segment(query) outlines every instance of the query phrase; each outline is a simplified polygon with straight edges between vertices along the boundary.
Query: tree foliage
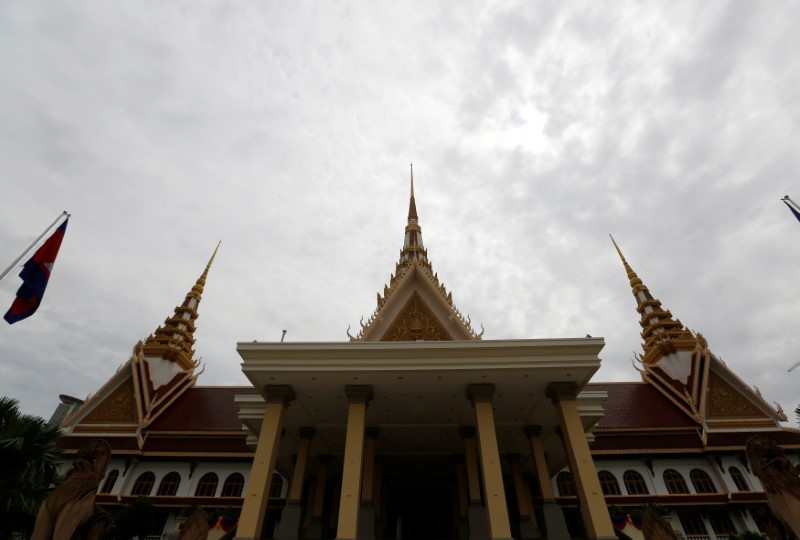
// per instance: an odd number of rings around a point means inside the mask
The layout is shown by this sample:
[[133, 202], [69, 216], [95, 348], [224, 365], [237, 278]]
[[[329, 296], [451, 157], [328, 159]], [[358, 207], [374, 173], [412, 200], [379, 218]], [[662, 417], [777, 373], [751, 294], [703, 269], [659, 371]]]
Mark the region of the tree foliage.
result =
[[38, 509], [58, 479], [58, 467], [64, 456], [56, 443], [61, 435], [60, 428], [50, 426], [40, 417], [22, 414], [19, 409], [18, 401], [7, 397], [0, 397], [0, 540], [9, 539], [14, 531], [26, 534], [32, 531]]
[[111, 524], [103, 537], [106, 540], [127, 540], [134, 537], [143, 538], [150, 533], [156, 524], [156, 517], [154, 509], [150, 499], [143, 497], [138, 497], [119, 510], [112, 518]]

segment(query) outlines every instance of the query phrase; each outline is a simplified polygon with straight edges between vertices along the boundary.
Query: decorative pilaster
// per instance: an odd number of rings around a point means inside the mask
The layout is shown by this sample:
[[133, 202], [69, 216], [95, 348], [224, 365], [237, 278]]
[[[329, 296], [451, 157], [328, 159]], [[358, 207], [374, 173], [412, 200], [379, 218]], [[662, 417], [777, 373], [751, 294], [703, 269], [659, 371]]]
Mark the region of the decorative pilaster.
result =
[[472, 401], [475, 413], [481, 464], [483, 472], [484, 489], [490, 536], [492, 540], [511, 539], [510, 526], [498, 446], [493, 412], [492, 399], [496, 387], [492, 384], [472, 384], [468, 386], [467, 397]]
[[576, 400], [579, 389], [575, 383], [551, 383], [545, 392], [555, 405], [562, 431], [563, 440], [568, 459], [570, 469], [575, 480], [582, 514], [589, 539], [612, 540], [616, 537], [610, 518], [578, 410]]

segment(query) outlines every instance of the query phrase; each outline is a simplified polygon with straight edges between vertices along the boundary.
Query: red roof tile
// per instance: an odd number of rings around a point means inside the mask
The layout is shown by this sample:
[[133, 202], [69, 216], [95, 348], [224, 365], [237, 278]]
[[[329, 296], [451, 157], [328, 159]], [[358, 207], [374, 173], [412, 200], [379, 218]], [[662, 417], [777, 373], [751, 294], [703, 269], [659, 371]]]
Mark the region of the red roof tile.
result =
[[624, 383], [591, 383], [586, 385], [585, 390], [598, 391], [606, 391], [608, 395], [603, 418], [597, 424], [598, 429], [626, 429], [679, 428], [694, 427], [699, 425], [652, 386], [643, 382], [626, 382]]
[[188, 389], [148, 427], [146, 431], [242, 431], [242, 424], [238, 418], [238, 407], [234, 402], [234, 395], [254, 395], [258, 392], [252, 387], [194, 387]]

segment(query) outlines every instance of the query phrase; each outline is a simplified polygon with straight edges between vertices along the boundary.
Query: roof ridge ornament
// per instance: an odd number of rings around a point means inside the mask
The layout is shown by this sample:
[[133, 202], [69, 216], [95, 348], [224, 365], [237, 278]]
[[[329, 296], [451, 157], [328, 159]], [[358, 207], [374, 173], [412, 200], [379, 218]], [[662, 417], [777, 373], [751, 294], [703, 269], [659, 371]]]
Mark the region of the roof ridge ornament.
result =
[[625, 268], [637, 306], [637, 310], [641, 315], [640, 324], [642, 328], [643, 348], [644, 353], [642, 358], [643, 364], [655, 364], [662, 358], [676, 352], [676, 345], [683, 350], [693, 350], [697, 341], [697, 336], [685, 327], [680, 320], [673, 319], [671, 312], [663, 308], [659, 299], [653, 297], [648, 288], [638, 276], [626, 260], [614, 238], [609, 234], [613, 244]]
[[185, 370], [194, 369], [200, 363], [193, 360], [194, 353], [193, 346], [195, 342], [194, 334], [195, 328], [195, 321], [198, 317], [197, 308], [201, 299], [208, 273], [221, 244], [220, 239], [203, 272], [186, 296], [182, 304], [176, 307], [172, 316], [165, 319], [164, 324], [156, 329], [154, 333], [147, 337], [143, 345], [145, 354], [149, 356], [159, 356], [175, 361]]

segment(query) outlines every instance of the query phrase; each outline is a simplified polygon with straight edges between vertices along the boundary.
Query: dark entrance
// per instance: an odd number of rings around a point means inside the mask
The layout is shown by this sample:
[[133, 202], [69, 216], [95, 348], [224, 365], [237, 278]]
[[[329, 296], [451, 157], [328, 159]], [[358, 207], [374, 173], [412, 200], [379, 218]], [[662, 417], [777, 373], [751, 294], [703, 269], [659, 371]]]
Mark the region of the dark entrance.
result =
[[385, 473], [386, 503], [383, 536], [386, 540], [449, 540], [458, 537], [454, 522], [456, 510], [455, 473], [452, 459], [439, 456], [418, 456], [411, 458], [393, 456], [385, 461], [384, 469]]
[[399, 540], [430, 540], [449, 539], [454, 538], [452, 493], [449, 487], [421, 487], [417, 488], [403, 487], [389, 488], [387, 500], [388, 513], [387, 518], [387, 528], [385, 538]]

